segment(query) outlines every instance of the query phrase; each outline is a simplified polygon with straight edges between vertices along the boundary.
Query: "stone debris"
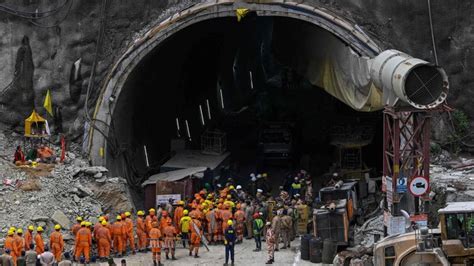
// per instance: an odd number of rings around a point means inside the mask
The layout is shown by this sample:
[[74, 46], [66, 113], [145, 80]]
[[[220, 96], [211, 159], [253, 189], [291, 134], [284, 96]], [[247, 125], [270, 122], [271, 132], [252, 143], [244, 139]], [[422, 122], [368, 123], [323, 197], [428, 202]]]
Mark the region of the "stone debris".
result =
[[[105, 211], [114, 215], [120, 212], [135, 210], [125, 180], [120, 177], [108, 177], [108, 170], [104, 167], [90, 167], [86, 160], [82, 159], [80, 155], [67, 151], [65, 161], [51, 169], [33, 169], [29, 167], [19, 168], [12, 163], [11, 159], [16, 146], [22, 144], [21, 137], [0, 133], [0, 214], [0, 231], [6, 232], [10, 226], [26, 229], [29, 225], [44, 226], [47, 236], [52, 231], [55, 224], [60, 224], [70, 246], [73, 238], [67, 235], [76, 217], [80, 216], [89, 221], [93, 222]], [[59, 154], [59, 147], [51, 147]], [[0, 238], [0, 243], [3, 241], [4, 234]]]

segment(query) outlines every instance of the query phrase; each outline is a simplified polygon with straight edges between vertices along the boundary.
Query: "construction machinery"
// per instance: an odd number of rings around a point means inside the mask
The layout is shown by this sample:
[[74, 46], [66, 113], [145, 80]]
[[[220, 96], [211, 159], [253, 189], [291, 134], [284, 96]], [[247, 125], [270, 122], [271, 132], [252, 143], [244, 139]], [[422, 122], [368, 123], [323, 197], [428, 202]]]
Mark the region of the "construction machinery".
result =
[[440, 223], [437, 229], [420, 228], [408, 233], [390, 236], [383, 239], [374, 246], [374, 265], [382, 266], [413, 265], [474, 265], [474, 202], [455, 202], [448, 203], [446, 207], [438, 211]]

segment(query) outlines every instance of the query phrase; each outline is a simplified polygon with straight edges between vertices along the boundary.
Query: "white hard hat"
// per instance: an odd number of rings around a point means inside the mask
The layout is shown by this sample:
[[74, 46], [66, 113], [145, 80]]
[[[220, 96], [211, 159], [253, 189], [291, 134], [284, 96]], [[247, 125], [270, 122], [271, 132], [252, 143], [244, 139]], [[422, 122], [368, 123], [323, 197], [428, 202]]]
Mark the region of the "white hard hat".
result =
[[266, 224], [268, 226], [272, 225], [270, 224], [272, 223], [268, 221]]
[[264, 191], [261, 189], [257, 189], [257, 192], [262, 193]]
[[259, 174], [258, 173], [257, 178], [261, 178], [262, 176], [263, 175]]
[[255, 175], [256, 174], [252, 173], [251, 172], [250, 177], [255, 177]]
[[237, 185], [236, 189], [238, 190], [242, 189], [241, 185]]
[[256, 181], [256, 177], [254, 175], [251, 179], [251, 181], [255, 182]]

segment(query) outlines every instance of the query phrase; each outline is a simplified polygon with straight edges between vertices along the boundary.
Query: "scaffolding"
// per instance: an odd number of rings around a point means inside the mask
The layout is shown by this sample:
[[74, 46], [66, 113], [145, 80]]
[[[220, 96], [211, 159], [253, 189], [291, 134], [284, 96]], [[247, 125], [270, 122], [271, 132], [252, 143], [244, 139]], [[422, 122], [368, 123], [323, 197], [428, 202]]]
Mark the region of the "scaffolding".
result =
[[222, 155], [227, 149], [226, 137], [226, 133], [221, 131], [212, 131], [206, 130], [201, 136], [201, 151], [203, 154], [216, 155]]

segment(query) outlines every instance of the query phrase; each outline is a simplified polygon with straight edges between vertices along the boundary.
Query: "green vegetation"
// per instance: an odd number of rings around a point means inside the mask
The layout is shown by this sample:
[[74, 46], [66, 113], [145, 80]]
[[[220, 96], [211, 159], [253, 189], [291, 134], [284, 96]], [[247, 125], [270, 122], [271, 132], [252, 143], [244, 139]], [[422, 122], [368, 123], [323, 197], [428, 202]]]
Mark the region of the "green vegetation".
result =
[[453, 130], [448, 138], [449, 147], [451, 152], [457, 155], [461, 152], [462, 146], [462, 140], [468, 135], [469, 127], [470, 127], [469, 118], [462, 110], [456, 110], [451, 113], [452, 117]]

